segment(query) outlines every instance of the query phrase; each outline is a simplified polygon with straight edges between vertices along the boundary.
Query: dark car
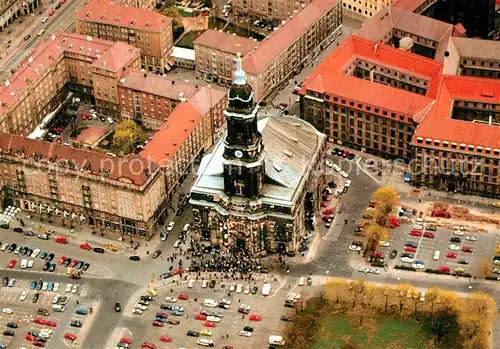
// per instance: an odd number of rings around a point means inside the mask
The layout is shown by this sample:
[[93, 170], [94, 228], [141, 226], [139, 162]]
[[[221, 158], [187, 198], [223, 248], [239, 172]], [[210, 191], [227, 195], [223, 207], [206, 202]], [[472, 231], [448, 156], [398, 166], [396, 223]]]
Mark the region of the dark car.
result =
[[14, 230], [13, 231], [18, 233], [22, 233], [25, 231], [20, 227], [16, 227], [12, 229]]
[[55, 7], [56, 10], [60, 8], [61, 6], [61, 5], [59, 2]]
[[68, 258], [64, 260], [63, 265], [64, 267], [68, 267], [72, 260], [71, 258]]
[[390, 254], [390, 259], [395, 259], [397, 255], [397, 250], [392, 250]]
[[56, 265], [55, 263], [50, 263], [49, 268], [49, 272], [54, 272]]
[[252, 286], [251, 290], [251, 294], [256, 294], [258, 290], [258, 287], [256, 286]]
[[45, 259], [48, 255], [48, 253], [46, 252], [41, 252], [39, 256], [40, 259], [45, 260]]
[[462, 259], [458, 260], [459, 265], [460, 264], [467, 265], [469, 264], [469, 261], [466, 259]]
[[48, 271], [50, 267], [51, 263], [50, 262], [46, 262], [43, 267], [43, 271]]
[[53, 260], [55, 256], [54, 253], [50, 253], [46, 258], [46, 260], [50, 262], [51, 261]]
[[140, 300], [149, 301], [150, 303], [153, 299], [153, 297], [149, 295], [144, 295], [140, 297]]
[[5, 325], [9, 328], [14, 328], [12, 329], [18, 328], [18, 324], [14, 322], [10, 322]]
[[84, 262], [81, 261], [77, 263], [74, 268], [79, 270], [83, 267], [84, 263]]
[[83, 271], [87, 271], [90, 265], [89, 263], [85, 262], [83, 265], [82, 269]]
[[70, 322], [70, 326], [73, 327], [81, 328], [82, 326], [83, 325], [81, 321], [75, 320], [73, 320]]
[[347, 156], [347, 159], [352, 160], [355, 158], [355, 154], [351, 153]]
[[300, 252], [305, 252], [309, 250], [309, 247], [305, 245], [303, 245], [297, 250]]
[[7, 287], [9, 281], [9, 277], [5, 276], [3, 279], [3, 287]]
[[8, 249], [8, 252], [11, 253], [17, 248], [17, 244], [13, 243]]
[[27, 255], [29, 248], [27, 247], [23, 247], [20, 251], [20, 253], [18, 254], [25, 256]]
[[253, 332], [254, 330], [253, 328], [249, 326], [245, 326], [243, 329], [245, 331], [249, 332]]
[[165, 272], [167, 273], [162, 273], [160, 276], [161, 279], [165, 279], [169, 278], [173, 276], [171, 272]]
[[157, 250], [157, 252], [156, 250], [152, 256], [153, 259], [155, 259], [159, 256], [161, 255], [161, 251], [159, 250]]
[[295, 306], [295, 302], [294, 302], [290, 300], [285, 300], [284, 306], [290, 308], [294, 308]]
[[187, 335], [188, 336], [195, 337], [199, 337], [200, 334], [198, 334], [200, 333], [192, 330], [188, 330]]
[[32, 303], [37, 303], [38, 300], [40, 295], [39, 293], [35, 293], [32, 299]]
[[138, 256], [131, 256], [130, 255], [129, 260], [134, 261], [140, 261], [140, 257]]
[[37, 283], [36, 288], [36, 290], [41, 290], [43, 285], [43, 281], [41, 280], [40, 279]]
[[216, 281], [215, 280], [211, 280], [209, 286], [209, 287], [213, 289], [215, 287]]
[[289, 317], [284, 315], [283, 314], [280, 318], [280, 320], [286, 322], [290, 321]]
[[426, 230], [433, 231], [437, 231], [437, 227], [433, 225], [430, 225], [430, 224], [426, 226]]
[[115, 303], [114, 310], [115, 308], [115, 312], [121, 312], [121, 307], [120, 303], [116, 302], [118, 303]]
[[105, 250], [103, 248], [97, 247], [92, 250], [97, 253], [101, 253], [101, 254], [105, 252]]
[[24, 234], [26, 236], [36, 236], [34, 235], [36, 234], [31, 231], [24, 231], [23, 235]]
[[38, 308], [37, 310], [37, 314], [47, 316], [49, 316], [50, 312], [46, 309], [42, 308]]
[[177, 325], [181, 322], [179, 320], [173, 319], [168, 319], [166, 323], [172, 325]]
[[166, 304], [161, 304], [160, 307], [161, 309], [166, 310], [171, 310], [174, 308], [170, 305]]
[[450, 237], [450, 242], [455, 243], [461, 243], [461, 239], [458, 237], [452, 237], [451, 239]]
[[26, 41], [30, 39], [29, 38], [32, 36], [29, 34], [25, 36], [24, 37], [25, 42]]
[[14, 336], [15, 334], [16, 333], [12, 330], [4, 330], [3, 333], [4, 336]]
[[177, 217], [178, 216], [181, 216], [183, 212], [183, 209], [180, 207], [179, 207], [176, 212]]

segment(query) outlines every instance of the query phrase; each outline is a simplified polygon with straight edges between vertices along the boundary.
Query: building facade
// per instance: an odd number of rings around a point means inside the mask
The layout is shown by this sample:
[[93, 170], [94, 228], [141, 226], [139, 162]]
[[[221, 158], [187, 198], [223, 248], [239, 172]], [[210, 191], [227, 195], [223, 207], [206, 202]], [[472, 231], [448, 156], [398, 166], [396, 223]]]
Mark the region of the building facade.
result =
[[[136, 60], [140, 58], [140, 53], [138, 49], [121, 43], [116, 43], [71, 33], [56, 33], [47, 39], [35, 49], [21, 64], [17, 70], [0, 88], [0, 132], [23, 135], [29, 135], [43, 118], [60, 104], [61, 100], [60, 93], [64, 86], [69, 83], [78, 91], [93, 96], [95, 83], [100, 87], [105, 85], [101, 80], [101, 76], [97, 70], [106, 70], [112, 67], [116, 73], [125, 69], [141, 69]], [[109, 55], [111, 49], [118, 59], [112, 59]], [[95, 77], [93, 68], [100, 68], [95, 70]]]
[[0, 0], [0, 26], [3, 31], [16, 19], [21, 15], [30, 15], [42, 5], [43, 1], [41, 0], [29, 0], [25, 1], [21, 0]]
[[232, 4], [232, 12], [238, 15], [249, 16], [252, 18], [265, 19], [271, 21], [278, 21], [285, 20], [303, 9], [306, 5], [310, 3], [310, 0], [274, 0], [270, 1], [256, 0], [235, 0]]
[[148, 239], [163, 221], [163, 215], [166, 206], [165, 197], [165, 183], [156, 164], [147, 162], [139, 157], [112, 157], [102, 154], [8, 134], [0, 134], [0, 170], [2, 174], [0, 181], [4, 200], [15, 206], [53, 220], [61, 219], [64, 225], [89, 224], [97, 229], [106, 229], [121, 234], [127, 234]]
[[190, 202], [193, 207], [194, 229], [199, 239], [208, 241], [213, 245], [218, 245], [224, 253], [245, 254], [256, 258], [267, 252], [276, 252], [283, 253], [296, 251], [305, 229], [305, 200], [308, 182], [313, 168], [320, 162], [326, 139], [312, 127], [301, 120], [286, 117], [265, 119], [257, 123], [257, 113], [258, 107], [255, 103], [252, 88], [247, 82], [242, 66], [241, 59], [237, 59], [234, 84], [230, 87], [228, 108], [224, 111], [227, 119], [227, 134], [201, 162], [197, 179], [191, 190], [191, 198]]
[[349, 13], [354, 14], [359, 17], [365, 19], [371, 18], [375, 14], [384, 7], [388, 7], [392, 5], [393, 0], [342, 0], [342, 4], [343, 10]]
[[215, 83], [228, 87], [232, 85], [232, 76], [235, 69], [234, 60], [239, 53], [242, 57], [246, 55], [257, 48], [259, 42], [247, 38], [241, 37], [211, 29], [209, 29], [193, 41], [195, 54], [195, 62], [196, 78]]
[[75, 15], [75, 23], [77, 33], [83, 34], [111, 41], [120, 41], [141, 49], [141, 69], [158, 74], [162, 74], [169, 70], [168, 60], [173, 48], [172, 19], [154, 11], [141, 8], [134, 9], [129, 7], [94, 1], [89, 3]]
[[104, 3], [110, 3], [116, 5], [122, 6], [133, 7], [141, 9], [154, 10], [159, 2], [156, 0], [103, 0], [92, 0], [94, 1]]
[[335, 0], [318, 0], [312, 2], [301, 11], [261, 42], [257, 49], [247, 54], [243, 60], [243, 65], [248, 77], [248, 82], [252, 86], [256, 101], [260, 101], [281, 84], [286, 83], [293, 72], [298, 73], [318, 55], [324, 49], [330, 45], [341, 32], [342, 16], [342, 10], [341, 1]]

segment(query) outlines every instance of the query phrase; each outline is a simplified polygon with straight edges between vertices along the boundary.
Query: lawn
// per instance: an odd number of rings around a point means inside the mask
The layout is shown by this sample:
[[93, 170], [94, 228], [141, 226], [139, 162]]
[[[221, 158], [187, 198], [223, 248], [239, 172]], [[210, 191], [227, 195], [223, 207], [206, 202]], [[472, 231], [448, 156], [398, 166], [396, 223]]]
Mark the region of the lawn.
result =
[[357, 344], [360, 348], [367, 349], [393, 348], [416, 349], [425, 348], [429, 338], [426, 333], [418, 323], [411, 319], [407, 320], [395, 319], [383, 316], [378, 316], [375, 320], [375, 324], [366, 329], [359, 329], [351, 325], [344, 315], [338, 315], [332, 314], [321, 321], [316, 337], [318, 339], [312, 347], [314, 349], [341, 349], [348, 339], [353, 343]]
[[192, 49], [194, 48], [193, 41], [201, 32], [193, 31], [188, 31], [177, 44], [176, 46], [183, 47], [183, 48]]

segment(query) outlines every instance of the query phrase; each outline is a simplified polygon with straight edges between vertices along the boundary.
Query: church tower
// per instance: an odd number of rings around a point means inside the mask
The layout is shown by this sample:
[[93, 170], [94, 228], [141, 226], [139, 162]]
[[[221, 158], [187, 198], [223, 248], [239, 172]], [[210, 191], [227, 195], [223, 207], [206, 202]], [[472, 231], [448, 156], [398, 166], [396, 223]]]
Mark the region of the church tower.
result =
[[253, 90], [246, 80], [246, 75], [242, 68], [242, 61], [239, 53], [236, 62], [236, 70], [234, 74], [234, 81], [228, 93], [228, 106], [224, 113], [227, 120], [227, 127], [228, 131], [224, 141], [225, 148], [223, 156], [224, 160], [223, 164], [224, 170], [224, 192], [229, 195], [233, 195], [251, 198], [258, 197], [262, 188], [264, 173], [264, 148], [262, 142], [262, 136], [257, 127], [257, 114], [258, 106], [255, 106]]

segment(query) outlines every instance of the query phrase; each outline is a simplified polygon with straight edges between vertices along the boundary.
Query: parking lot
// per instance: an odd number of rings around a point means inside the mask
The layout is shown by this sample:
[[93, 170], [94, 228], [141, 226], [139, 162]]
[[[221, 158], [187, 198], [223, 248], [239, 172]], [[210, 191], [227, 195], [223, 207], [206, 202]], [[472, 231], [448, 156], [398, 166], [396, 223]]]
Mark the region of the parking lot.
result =
[[[493, 255], [493, 251], [496, 245], [497, 237], [491, 234], [479, 233], [470, 228], [460, 230], [462, 235], [455, 234], [460, 229], [454, 229], [451, 227], [437, 227], [437, 231], [431, 231], [425, 230], [436, 236], [433, 238], [423, 236], [410, 236], [413, 226], [409, 224], [402, 224], [401, 226], [392, 230], [389, 241], [391, 245], [387, 247], [379, 247], [379, 252], [384, 253], [389, 267], [403, 264], [411, 267], [412, 263], [401, 261], [401, 253], [403, 253], [408, 242], [412, 242], [416, 244], [417, 248], [414, 252], [409, 251], [413, 256], [415, 260], [420, 260], [424, 261], [424, 268], [438, 269], [441, 267], [449, 267], [450, 272], [454, 272], [458, 268], [462, 268], [464, 272], [476, 276], [478, 271], [480, 262], [486, 257], [489, 261]], [[393, 249], [398, 251], [396, 259], [387, 259]], [[437, 250], [439, 252], [439, 256], [438, 260], [433, 259]], [[467, 237], [476, 237], [476, 241], [467, 240]], [[456, 250], [451, 250], [449, 245], [456, 245]], [[466, 252], [463, 250], [471, 247], [472, 252]], [[456, 243], [451, 241], [452, 237], [456, 239]]]
[[[139, 296], [131, 299], [124, 312], [124, 317], [114, 334], [110, 338], [107, 345], [111, 347], [117, 344], [120, 338], [124, 336], [133, 339], [133, 345], [148, 342], [160, 345], [160, 336], [166, 336], [172, 339], [172, 347], [179, 347], [194, 348], [199, 338], [210, 338], [215, 342], [215, 347], [230, 345], [236, 348], [263, 348], [267, 347], [269, 335], [275, 334], [279, 335], [285, 323], [279, 319], [282, 315], [291, 314], [291, 309], [283, 307], [285, 295], [292, 290], [296, 292], [304, 290], [309, 286], [297, 286], [289, 289], [286, 280], [273, 281], [271, 294], [266, 297], [261, 295], [263, 281], [258, 281], [255, 285], [259, 288], [256, 294], [244, 294], [245, 287], [249, 286], [248, 282], [237, 281], [233, 284], [242, 283], [242, 293], [228, 292], [231, 283], [226, 283], [223, 288], [219, 281], [214, 289], [201, 287], [202, 281], [198, 280], [192, 289], [187, 287], [188, 281], [184, 281], [179, 284], [168, 284], [158, 287], [158, 294], [142, 314], [132, 314], [132, 309], [139, 300]], [[194, 317], [204, 311], [216, 312], [221, 316], [220, 321], [215, 323], [215, 327], [207, 327], [206, 320], [198, 320]], [[156, 327], [152, 325], [156, 312], [163, 312], [168, 314], [168, 319], [174, 319], [179, 321], [178, 325], [165, 323], [164, 327]], [[228, 310], [217, 307], [208, 307], [203, 305], [204, 299], [212, 299], [216, 301], [222, 298], [232, 301]], [[183, 313], [176, 316], [171, 311], [160, 308], [161, 304], [166, 305], [183, 307]], [[198, 337], [187, 336], [187, 332], [191, 330], [200, 333], [204, 328], [212, 333]], [[250, 337], [240, 336], [239, 332], [246, 326], [250, 326], [253, 330]], [[252, 308], [248, 314], [239, 314], [238, 309], [241, 304], [247, 304]], [[178, 297], [176, 302], [172, 303], [165, 300], [165, 296]], [[250, 321], [253, 314], [261, 317], [261, 321]], [[187, 295], [190, 299], [186, 300], [178, 299], [179, 294]]]
[[[76, 308], [88, 309], [93, 308], [93, 313], [97, 312], [98, 304], [86, 300], [85, 296], [88, 292], [88, 285], [79, 285], [77, 292], [72, 292], [74, 283], [69, 286], [65, 283], [60, 283], [57, 292], [51, 291], [34, 290], [29, 286], [33, 280], [25, 279], [15, 280], [13, 287], [1, 287], [0, 292], [0, 302], [2, 309], [0, 316], [0, 327], [1, 331], [10, 330], [14, 332], [14, 336], [2, 335], [0, 342], [10, 347], [23, 347], [27, 348], [42, 347], [62, 347], [64, 341], [67, 346], [77, 346], [83, 341], [86, 329], [90, 326], [90, 322], [86, 318], [93, 315], [79, 315], [75, 313]], [[65, 307], [64, 312], [56, 312], [51, 308], [55, 303]], [[66, 333], [76, 334], [75, 340], [63, 339]], [[81, 322], [82, 327], [76, 327], [69, 325], [74, 319]], [[51, 329], [51, 333], [45, 337], [46, 342], [43, 342], [44, 336], [43, 329]], [[38, 338], [29, 338], [29, 332], [38, 333]], [[45, 309], [48, 314], [39, 314], [38, 309]], [[53, 298], [59, 294], [57, 303]], [[47, 282], [43, 278], [35, 281]], [[53, 321], [52, 325], [45, 321]]]

